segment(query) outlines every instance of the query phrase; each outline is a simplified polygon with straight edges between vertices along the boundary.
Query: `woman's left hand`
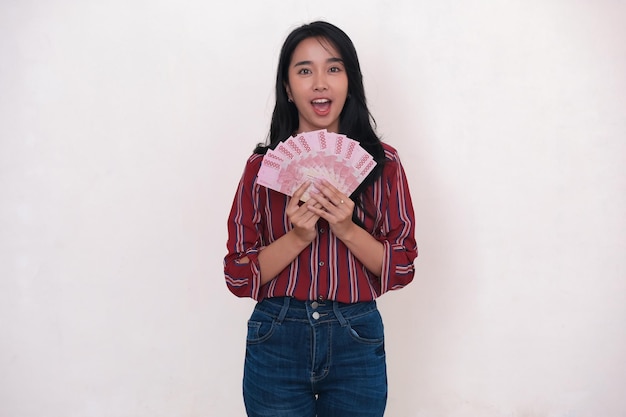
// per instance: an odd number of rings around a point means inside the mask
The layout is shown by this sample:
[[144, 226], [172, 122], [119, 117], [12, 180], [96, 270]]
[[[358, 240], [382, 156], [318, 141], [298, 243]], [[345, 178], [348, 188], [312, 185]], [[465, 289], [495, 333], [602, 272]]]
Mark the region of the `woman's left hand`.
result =
[[[318, 192], [310, 191], [310, 198], [307, 202], [307, 206], [310, 211], [329, 222], [330, 228], [337, 237], [342, 240], [346, 239], [353, 227], [356, 227], [352, 220], [352, 216], [354, 208], [354, 202], [326, 180], [322, 180], [314, 185]], [[320, 207], [315, 207], [318, 202]]]

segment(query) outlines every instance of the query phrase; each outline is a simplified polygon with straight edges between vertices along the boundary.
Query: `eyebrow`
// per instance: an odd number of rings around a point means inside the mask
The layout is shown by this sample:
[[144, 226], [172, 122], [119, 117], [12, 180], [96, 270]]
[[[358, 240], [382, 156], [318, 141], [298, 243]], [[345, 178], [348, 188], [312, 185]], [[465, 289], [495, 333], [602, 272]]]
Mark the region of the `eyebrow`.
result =
[[[328, 59], [327, 58], [326, 63], [333, 63], [338, 62], [343, 64], [343, 59], [335, 57], [332, 57]], [[311, 65], [314, 63], [311, 61], [301, 61], [296, 63], [292, 66], [296, 67], [299, 66]]]

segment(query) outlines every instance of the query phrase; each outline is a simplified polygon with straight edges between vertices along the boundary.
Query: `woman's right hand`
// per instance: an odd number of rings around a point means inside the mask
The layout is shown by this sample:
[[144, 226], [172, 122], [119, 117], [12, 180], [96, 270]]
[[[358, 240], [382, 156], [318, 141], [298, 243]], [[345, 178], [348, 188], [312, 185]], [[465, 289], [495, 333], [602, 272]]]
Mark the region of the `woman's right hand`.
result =
[[309, 204], [300, 204], [300, 200], [311, 183], [311, 182], [304, 183], [295, 191], [287, 205], [286, 210], [287, 217], [292, 225], [292, 229], [288, 232], [264, 248], [259, 252], [258, 257], [261, 275], [261, 285], [265, 284], [273, 279], [291, 263], [317, 236], [317, 230], [316, 226], [319, 216], [308, 209]]
[[304, 242], [309, 243], [314, 240], [317, 235], [317, 231], [316, 224], [320, 217], [308, 209], [306, 204], [300, 204], [300, 200], [303, 195], [311, 184], [311, 182], [307, 181], [300, 186], [293, 194], [291, 199], [287, 206], [286, 213], [293, 227], [292, 232], [300, 239]]

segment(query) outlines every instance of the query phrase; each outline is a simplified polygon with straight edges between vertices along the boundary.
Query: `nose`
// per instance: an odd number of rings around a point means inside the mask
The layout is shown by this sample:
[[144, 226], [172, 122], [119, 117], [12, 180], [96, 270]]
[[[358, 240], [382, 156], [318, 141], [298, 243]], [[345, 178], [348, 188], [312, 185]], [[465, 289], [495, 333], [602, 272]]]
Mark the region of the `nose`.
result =
[[316, 91], [324, 91], [328, 89], [328, 86], [325, 73], [320, 73], [318, 72], [314, 80], [313, 89]]

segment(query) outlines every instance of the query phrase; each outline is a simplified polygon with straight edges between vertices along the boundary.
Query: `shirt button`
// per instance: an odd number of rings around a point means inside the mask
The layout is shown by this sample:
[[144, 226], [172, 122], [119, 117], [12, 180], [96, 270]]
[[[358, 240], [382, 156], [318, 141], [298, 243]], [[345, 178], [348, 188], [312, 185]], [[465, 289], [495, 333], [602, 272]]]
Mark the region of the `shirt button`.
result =
[[320, 304], [316, 301], [313, 301], [311, 304], [312, 309], [317, 309], [319, 305]]
[[324, 262], [322, 261], [320, 261], [318, 265], [320, 266], [324, 266]]
[[322, 233], [326, 232], [325, 231], [325, 229], [324, 228], [320, 228], [319, 232]]
[[319, 303], [323, 303], [324, 301], [324, 297], [321, 295], [320, 294], [317, 298], [317, 300]]
[[312, 313], [312, 317], [314, 320], [318, 320], [320, 316], [319, 312], [316, 311]]

